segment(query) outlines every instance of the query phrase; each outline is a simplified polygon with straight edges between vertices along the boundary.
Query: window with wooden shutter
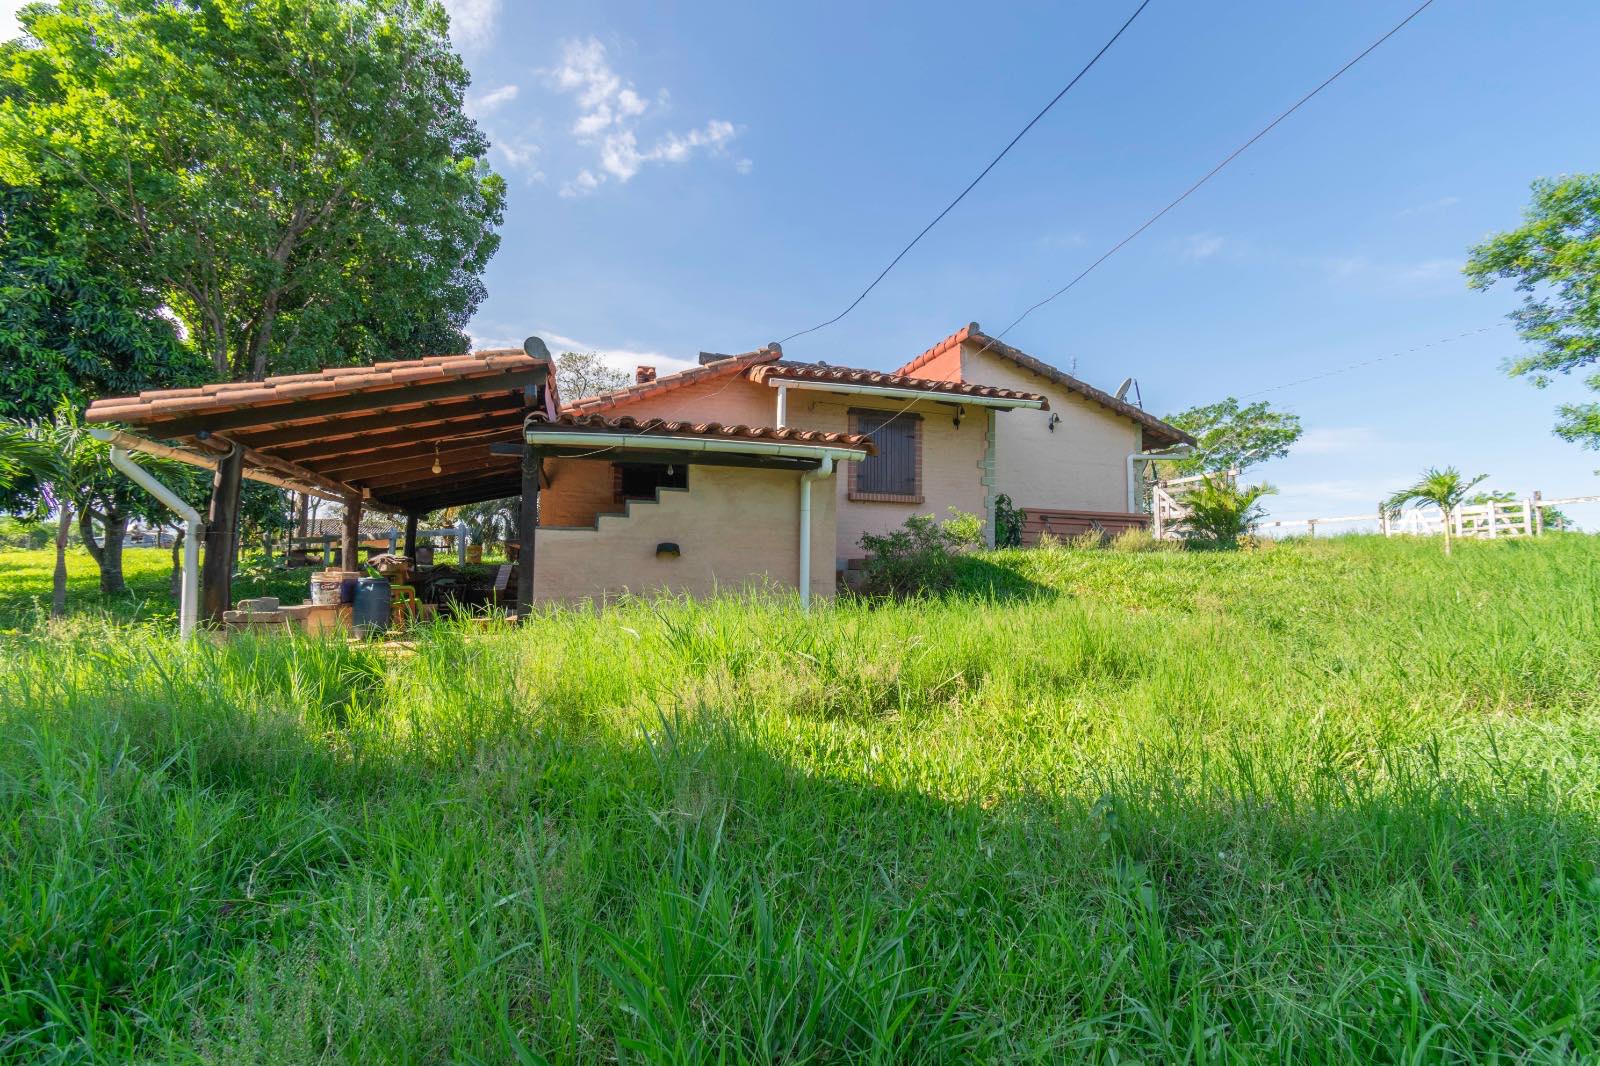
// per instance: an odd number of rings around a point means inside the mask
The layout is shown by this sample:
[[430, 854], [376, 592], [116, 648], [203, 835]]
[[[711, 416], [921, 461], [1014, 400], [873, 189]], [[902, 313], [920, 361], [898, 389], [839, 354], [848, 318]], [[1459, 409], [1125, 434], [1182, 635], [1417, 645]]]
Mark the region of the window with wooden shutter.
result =
[[850, 464], [848, 497], [853, 500], [923, 503], [921, 473], [921, 416], [903, 412], [853, 408], [849, 410], [850, 432], [870, 436], [878, 453]]

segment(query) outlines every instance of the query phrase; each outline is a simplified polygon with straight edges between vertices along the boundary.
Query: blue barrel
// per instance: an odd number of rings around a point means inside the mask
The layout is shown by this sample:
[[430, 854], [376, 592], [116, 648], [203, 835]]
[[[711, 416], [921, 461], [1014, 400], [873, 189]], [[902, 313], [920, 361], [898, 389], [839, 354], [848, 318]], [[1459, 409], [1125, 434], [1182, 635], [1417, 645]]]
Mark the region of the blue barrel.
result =
[[380, 577], [364, 577], [357, 580], [352, 611], [352, 624], [359, 630], [364, 626], [379, 632], [386, 631], [390, 623], [391, 601], [390, 581]]

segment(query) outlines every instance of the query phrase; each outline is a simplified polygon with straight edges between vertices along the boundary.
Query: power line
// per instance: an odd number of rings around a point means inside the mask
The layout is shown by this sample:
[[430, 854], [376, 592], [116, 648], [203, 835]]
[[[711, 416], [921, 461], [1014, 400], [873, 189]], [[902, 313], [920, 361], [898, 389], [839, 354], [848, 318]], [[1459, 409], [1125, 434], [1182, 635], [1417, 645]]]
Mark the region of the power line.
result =
[[970, 193], [973, 189], [1046, 114], [1087, 74], [1139, 16], [1152, 0], [1143, 0], [1133, 13], [1077, 74], [1037, 113], [963, 190], [897, 254], [872, 282], [839, 314], [828, 320], [783, 338], [781, 344], [834, 324], [850, 313], [887, 275], [915, 245]]
[[1431, 342], [1350, 364], [1342, 367], [1242, 394], [1237, 398], [1244, 399], [1320, 380], [1352, 371], [1399, 357], [1430, 349], [1462, 339], [1482, 334], [1502, 327], [1505, 323], [1498, 323]]
[[1139, 236], [1208, 182], [1217, 174], [1276, 127], [1407, 25], [1431, 5], [1435, 0], [1426, 0], [1396, 25], [1275, 118], [1252, 137], [1237, 148], [1186, 190], [1094, 261], [1065, 285], [1044, 299], [1032, 305], [995, 336], [1001, 338], [1035, 311], [1065, 294], [1116, 253]]

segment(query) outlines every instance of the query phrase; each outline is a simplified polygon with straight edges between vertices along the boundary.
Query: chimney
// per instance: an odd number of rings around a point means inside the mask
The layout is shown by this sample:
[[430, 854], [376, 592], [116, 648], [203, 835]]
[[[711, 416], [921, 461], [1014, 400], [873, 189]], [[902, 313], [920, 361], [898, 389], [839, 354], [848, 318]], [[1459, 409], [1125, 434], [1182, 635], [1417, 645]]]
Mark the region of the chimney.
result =
[[652, 382], [656, 379], [656, 368], [652, 366], [636, 366], [635, 379], [636, 384], [646, 384]]

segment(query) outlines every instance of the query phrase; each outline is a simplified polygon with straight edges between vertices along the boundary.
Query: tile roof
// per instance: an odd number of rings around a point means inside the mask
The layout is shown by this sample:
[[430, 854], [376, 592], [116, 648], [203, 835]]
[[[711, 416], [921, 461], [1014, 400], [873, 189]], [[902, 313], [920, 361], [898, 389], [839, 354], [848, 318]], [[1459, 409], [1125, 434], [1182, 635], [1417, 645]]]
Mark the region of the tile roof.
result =
[[941, 341], [898, 369], [897, 374], [908, 374], [966, 342], [972, 342], [1022, 368], [1047, 379], [1113, 412], [1138, 422], [1146, 429], [1146, 444], [1171, 445], [1196, 442], [1192, 436], [1135, 406], [1090, 385], [1016, 348], [983, 333], [977, 323], [973, 322]]
[[169, 418], [363, 392], [430, 384], [458, 379], [493, 378], [507, 372], [528, 369], [549, 362], [521, 349], [492, 349], [469, 354], [430, 357], [362, 366], [328, 368], [319, 372], [273, 376], [260, 381], [224, 382], [193, 388], [146, 391], [133, 397], [103, 398], [91, 404], [85, 416], [89, 421], [146, 424]]
[[619, 433], [758, 442], [782, 443], [849, 448], [870, 455], [876, 454], [876, 448], [868, 435], [801, 429], [672, 421], [654, 418], [638, 419], [627, 415], [610, 418], [596, 414], [586, 414], [569, 410], [552, 419], [541, 413], [530, 414], [524, 423], [527, 430], [545, 427], [591, 432], [597, 435]]
[[727, 357], [656, 378], [648, 382], [634, 384], [579, 399], [567, 405], [563, 410], [580, 413], [590, 413], [612, 409], [644, 397], [669, 392], [692, 384], [725, 376], [763, 364], [777, 361], [782, 355], [781, 347], [774, 342], [756, 351]]
[[966, 382], [920, 378], [897, 373], [805, 363], [779, 362], [754, 367], [748, 373], [750, 379], [759, 383], [771, 379], [821, 382], [923, 391], [960, 396], [967, 396], [1041, 403], [1048, 410], [1048, 400], [1041, 395]]

